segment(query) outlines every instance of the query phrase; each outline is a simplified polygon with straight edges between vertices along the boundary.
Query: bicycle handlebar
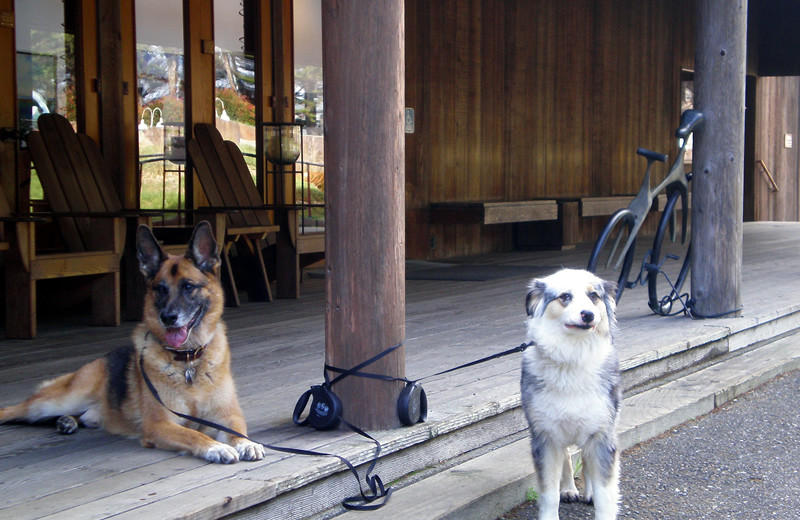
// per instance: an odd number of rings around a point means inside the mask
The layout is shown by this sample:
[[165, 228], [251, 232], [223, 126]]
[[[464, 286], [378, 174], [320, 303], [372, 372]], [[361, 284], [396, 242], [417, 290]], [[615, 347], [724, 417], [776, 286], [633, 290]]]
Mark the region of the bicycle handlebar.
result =
[[638, 148], [636, 153], [652, 161], [666, 162], [668, 156], [657, 152], [652, 151], [642, 148]]

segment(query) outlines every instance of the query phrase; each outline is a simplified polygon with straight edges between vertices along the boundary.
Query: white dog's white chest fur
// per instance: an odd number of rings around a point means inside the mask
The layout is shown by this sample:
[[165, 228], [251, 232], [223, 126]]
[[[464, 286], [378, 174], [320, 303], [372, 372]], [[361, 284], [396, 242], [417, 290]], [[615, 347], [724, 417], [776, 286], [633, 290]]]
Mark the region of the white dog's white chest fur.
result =
[[532, 415], [536, 429], [554, 437], [569, 445], [581, 445], [595, 432], [602, 428], [606, 428], [613, 420], [609, 411], [611, 404], [606, 383], [605, 386], [599, 376], [600, 368], [591, 362], [586, 365], [555, 365], [548, 360], [542, 360], [535, 346], [527, 350], [523, 358], [523, 371], [534, 376], [538, 381], [539, 387], [529, 405], [536, 411]]

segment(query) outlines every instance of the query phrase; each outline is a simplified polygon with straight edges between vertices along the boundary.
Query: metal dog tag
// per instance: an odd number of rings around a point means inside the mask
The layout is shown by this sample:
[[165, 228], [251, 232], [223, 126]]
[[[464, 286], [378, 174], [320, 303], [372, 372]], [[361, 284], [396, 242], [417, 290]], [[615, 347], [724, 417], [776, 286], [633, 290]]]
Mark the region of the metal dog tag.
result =
[[196, 372], [195, 368], [191, 365], [185, 369], [185, 378], [188, 384], [192, 384], [193, 383]]

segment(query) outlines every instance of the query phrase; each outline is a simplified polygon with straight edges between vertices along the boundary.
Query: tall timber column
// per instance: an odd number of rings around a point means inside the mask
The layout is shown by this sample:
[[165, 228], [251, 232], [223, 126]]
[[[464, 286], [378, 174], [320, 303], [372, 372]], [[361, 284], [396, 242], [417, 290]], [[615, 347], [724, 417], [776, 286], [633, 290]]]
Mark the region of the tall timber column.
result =
[[[333, 367], [350, 368], [403, 341], [405, 333], [404, 152], [403, 110], [404, 94], [404, 0], [372, 0], [365, 2], [322, 0], [326, 191], [326, 362]], [[332, 388], [342, 401], [346, 420], [362, 428], [387, 429], [400, 426], [395, 405], [403, 384], [349, 376]], [[405, 375], [405, 350], [402, 346], [363, 371], [397, 377]]]
[[694, 136], [692, 222], [692, 295], [695, 301], [694, 311], [702, 316], [737, 316], [742, 305], [741, 290], [744, 155], [744, 131], [747, 0], [698, 0], [696, 14], [695, 107], [705, 114], [705, 122]]

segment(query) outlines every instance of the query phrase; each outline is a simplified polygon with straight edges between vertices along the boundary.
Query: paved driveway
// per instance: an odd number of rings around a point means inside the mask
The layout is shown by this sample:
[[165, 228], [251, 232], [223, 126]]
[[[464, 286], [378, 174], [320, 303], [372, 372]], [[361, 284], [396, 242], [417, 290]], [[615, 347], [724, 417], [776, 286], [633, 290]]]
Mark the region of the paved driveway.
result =
[[[800, 458], [800, 371], [795, 371], [780, 377], [733, 401], [710, 414], [677, 427], [657, 438], [626, 451], [622, 460], [621, 490], [623, 499], [620, 519], [654, 520], [691, 519], [723, 520], [800, 519], [800, 473], [797, 462]], [[593, 519], [593, 508], [580, 504], [561, 504], [561, 519]], [[501, 517], [507, 520], [536, 519], [536, 506], [528, 503]]]

